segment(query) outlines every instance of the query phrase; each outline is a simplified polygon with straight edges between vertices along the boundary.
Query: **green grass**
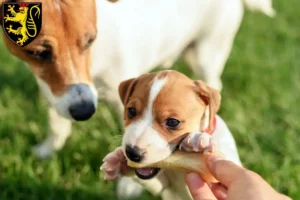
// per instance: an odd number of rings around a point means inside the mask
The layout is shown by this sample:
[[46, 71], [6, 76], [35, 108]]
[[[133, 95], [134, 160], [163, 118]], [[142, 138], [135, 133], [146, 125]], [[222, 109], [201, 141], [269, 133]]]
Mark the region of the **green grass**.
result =
[[[278, 13], [276, 19], [271, 19], [258, 13], [251, 13], [247, 12], [240, 30], [235, 40], [234, 47], [222, 78], [225, 87], [222, 93], [222, 106], [219, 113], [226, 121], [236, 139], [241, 159], [246, 167], [255, 171], [265, 178], [275, 189], [296, 199], [300, 199], [300, 141], [300, 108], [298, 104], [300, 99], [300, 51], [299, 0], [275, 0], [274, 4]], [[0, 200], [13, 199], [115, 199], [114, 189], [115, 185], [104, 181], [99, 169], [103, 156], [109, 151], [113, 149], [121, 130], [117, 116], [108, 114], [114, 111], [107, 105], [101, 102], [96, 115], [89, 122], [74, 123], [73, 134], [68, 141], [64, 149], [48, 160], [38, 160], [32, 154], [32, 147], [45, 138], [47, 130], [47, 118], [46, 105], [42, 100], [33, 77], [23, 63], [10, 55], [0, 39], [0, 196]], [[191, 74], [182, 61], [176, 64], [175, 69]], [[151, 195], [145, 193], [142, 199], [154, 199]]]

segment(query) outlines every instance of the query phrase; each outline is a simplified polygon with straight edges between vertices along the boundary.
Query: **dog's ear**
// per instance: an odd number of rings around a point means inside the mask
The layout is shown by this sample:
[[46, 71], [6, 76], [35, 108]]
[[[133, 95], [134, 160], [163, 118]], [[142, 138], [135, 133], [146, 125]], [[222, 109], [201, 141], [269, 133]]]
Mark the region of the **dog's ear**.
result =
[[[210, 131], [212, 131], [213, 127], [213, 122], [214, 118], [220, 107], [221, 100], [221, 96], [218, 90], [214, 89], [210, 87], [202, 81], [200, 80], [196, 81], [194, 81], [194, 83], [196, 87], [196, 91], [199, 97], [204, 101], [207, 106], [205, 110], [205, 112], [201, 120], [202, 127], [200, 128], [206, 129], [208, 125], [209, 132]], [[202, 126], [207, 126], [205, 127]]]
[[126, 105], [129, 99], [133, 92], [137, 82], [137, 79], [135, 78], [131, 78], [133, 79], [124, 80], [126, 81], [121, 82], [118, 89], [119, 91], [119, 95], [121, 100], [124, 106], [125, 105]]

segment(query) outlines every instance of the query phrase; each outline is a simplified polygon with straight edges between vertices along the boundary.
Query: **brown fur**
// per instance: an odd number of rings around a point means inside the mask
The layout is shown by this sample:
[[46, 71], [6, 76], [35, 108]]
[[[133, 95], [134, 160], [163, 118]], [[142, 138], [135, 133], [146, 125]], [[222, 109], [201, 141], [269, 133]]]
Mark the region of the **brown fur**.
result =
[[[146, 107], [147, 107], [150, 89], [155, 76], [155, 74], [146, 74], [137, 78], [126, 80], [128, 81], [123, 81], [119, 86], [119, 94], [122, 102], [124, 106], [124, 114], [125, 126], [129, 125], [131, 122], [136, 120], [143, 115], [144, 112]], [[131, 120], [128, 116], [128, 111], [127, 113], [128, 108], [135, 107], [138, 116]]]
[[[128, 80], [121, 83], [119, 89], [119, 93], [125, 108], [124, 118], [126, 127], [133, 122], [141, 118], [148, 104], [148, 100], [151, 87], [155, 77], [160, 78], [167, 77], [167, 81], [156, 98], [153, 103], [153, 110], [152, 110], [154, 119], [153, 126], [168, 142], [174, 141], [178, 142], [177, 138], [178, 138], [187, 133], [193, 131], [200, 131], [200, 123], [205, 111], [206, 104], [207, 106], [208, 104], [211, 112], [210, 117], [212, 120], [220, 106], [220, 94], [215, 90], [207, 86], [201, 81], [197, 81], [197, 85], [190, 79], [181, 73], [174, 71], [160, 71], [162, 72], [147, 74], [143, 75], [135, 79]], [[164, 125], [167, 118], [174, 118], [182, 122], [176, 130], [170, 130]], [[134, 107], [137, 111], [137, 116], [132, 119], [128, 118], [127, 111], [128, 107]]]
[[[23, 48], [16, 45], [4, 34], [3, 38], [6, 45], [12, 54], [25, 61], [28, 63], [33, 73], [48, 84], [53, 94], [58, 95], [62, 94], [71, 84], [80, 83], [92, 84], [92, 80], [90, 72], [90, 49], [87, 45], [88, 41], [95, 37], [96, 37], [96, 13], [94, 0], [79, 0], [75, 2], [72, 0], [30, 0], [30, 2], [37, 1], [42, 3], [43, 9], [42, 28], [40, 34], [34, 41]], [[47, 61], [42, 61], [28, 54], [28, 51], [44, 51], [45, 49], [52, 51], [52, 59]]]

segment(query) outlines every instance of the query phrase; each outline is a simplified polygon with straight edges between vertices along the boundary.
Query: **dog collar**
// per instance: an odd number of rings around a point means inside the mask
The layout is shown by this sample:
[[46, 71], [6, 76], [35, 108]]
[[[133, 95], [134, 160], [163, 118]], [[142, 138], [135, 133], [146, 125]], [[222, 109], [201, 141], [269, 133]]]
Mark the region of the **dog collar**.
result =
[[209, 128], [208, 128], [203, 131], [209, 134], [212, 135], [216, 128], [216, 117], [213, 118], [212, 128], [209, 132]]

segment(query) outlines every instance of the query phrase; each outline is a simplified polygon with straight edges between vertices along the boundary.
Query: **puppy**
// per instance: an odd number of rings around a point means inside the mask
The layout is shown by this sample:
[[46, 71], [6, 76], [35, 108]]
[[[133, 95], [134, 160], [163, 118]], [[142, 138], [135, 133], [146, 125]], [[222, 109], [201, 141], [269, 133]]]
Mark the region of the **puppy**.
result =
[[225, 155], [225, 157], [239, 165], [241, 164], [234, 139], [224, 121], [216, 114], [220, 106], [221, 97], [218, 91], [208, 86], [200, 80], [194, 81], [179, 72], [173, 71], [161, 71], [161, 72], [146, 74], [139, 77], [127, 80], [123, 82], [119, 85], [119, 94], [124, 107], [124, 118], [126, 130], [122, 142], [122, 146], [118, 148], [113, 152], [108, 154], [104, 159], [104, 163], [101, 167], [105, 174], [106, 180], [115, 180], [123, 175], [133, 176], [138, 180], [151, 192], [156, 195], [161, 195], [163, 199], [176, 199], [181, 200], [192, 199], [184, 181], [184, 173], [171, 170], [152, 168], [132, 169], [127, 166], [127, 159], [137, 163], [150, 164], [166, 159], [174, 150], [179, 149], [186, 151], [201, 152], [212, 151], [212, 146]]

